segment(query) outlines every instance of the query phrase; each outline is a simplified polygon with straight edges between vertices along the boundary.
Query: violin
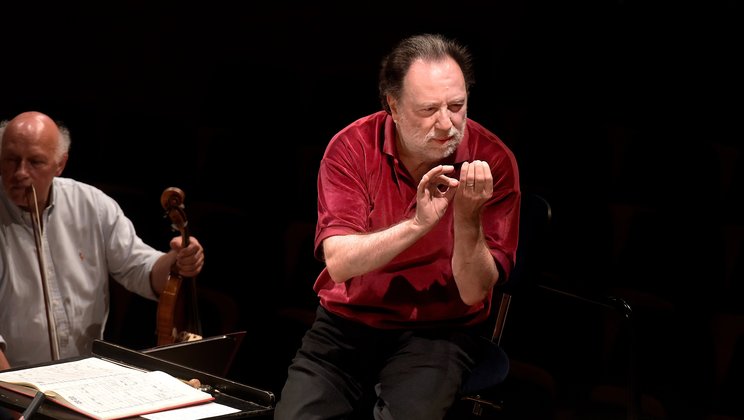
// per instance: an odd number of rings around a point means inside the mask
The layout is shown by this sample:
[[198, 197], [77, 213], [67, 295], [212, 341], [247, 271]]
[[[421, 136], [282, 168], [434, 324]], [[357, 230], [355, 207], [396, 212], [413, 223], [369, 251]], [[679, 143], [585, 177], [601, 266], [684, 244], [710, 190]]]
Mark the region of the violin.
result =
[[[175, 262], [172, 267], [165, 287], [159, 298], [157, 310], [157, 345], [162, 345], [202, 339], [201, 324], [198, 309], [196, 291], [196, 282], [194, 278], [184, 277], [179, 274]], [[168, 187], [161, 196], [161, 203], [174, 231], [180, 232], [183, 246], [188, 246], [190, 239], [187, 220], [183, 204], [185, 195], [181, 189], [174, 187]]]

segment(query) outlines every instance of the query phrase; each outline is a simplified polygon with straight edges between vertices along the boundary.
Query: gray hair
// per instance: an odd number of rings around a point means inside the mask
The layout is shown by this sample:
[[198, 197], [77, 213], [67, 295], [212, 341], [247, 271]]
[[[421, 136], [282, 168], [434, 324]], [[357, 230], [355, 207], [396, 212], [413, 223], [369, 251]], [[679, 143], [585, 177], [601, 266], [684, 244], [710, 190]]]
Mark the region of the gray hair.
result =
[[399, 99], [403, 88], [403, 80], [413, 62], [419, 59], [431, 61], [437, 61], [450, 56], [459, 66], [463, 74], [466, 86], [466, 92], [470, 92], [470, 88], [474, 83], [474, 74], [471, 55], [468, 48], [454, 40], [438, 34], [422, 34], [409, 37], [400, 41], [390, 53], [382, 60], [378, 82], [379, 98], [384, 109], [388, 114], [392, 113], [386, 100], [387, 95]]

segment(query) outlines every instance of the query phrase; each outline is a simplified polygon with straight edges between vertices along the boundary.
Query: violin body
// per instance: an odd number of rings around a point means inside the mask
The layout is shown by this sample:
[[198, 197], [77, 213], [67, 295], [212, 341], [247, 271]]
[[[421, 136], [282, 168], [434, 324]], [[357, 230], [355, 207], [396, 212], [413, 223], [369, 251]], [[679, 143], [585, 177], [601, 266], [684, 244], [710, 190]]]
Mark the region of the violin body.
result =
[[[159, 298], [157, 313], [157, 345], [162, 345], [202, 339], [201, 330], [201, 324], [199, 320], [195, 278], [185, 278], [178, 274], [174, 263], [165, 287]], [[168, 187], [161, 196], [161, 203], [166, 211], [166, 215], [171, 220], [173, 229], [181, 233], [183, 246], [189, 246], [189, 236], [183, 202], [184, 192], [175, 187]]]
[[[185, 321], [181, 319], [185, 313], [188, 313], [186, 302], [197, 298], [194, 296], [188, 297], [189, 292], [188, 288], [183, 288], [184, 278], [171, 274], [165, 288], [161, 294], [157, 314], [157, 344], [162, 345], [193, 341], [199, 340], [203, 338], [201, 334], [188, 331], [188, 329], [193, 329], [199, 331], [198, 327], [193, 326], [194, 322]], [[194, 281], [194, 279], [188, 279], [188, 281]], [[188, 328], [191, 324], [192, 328]]]

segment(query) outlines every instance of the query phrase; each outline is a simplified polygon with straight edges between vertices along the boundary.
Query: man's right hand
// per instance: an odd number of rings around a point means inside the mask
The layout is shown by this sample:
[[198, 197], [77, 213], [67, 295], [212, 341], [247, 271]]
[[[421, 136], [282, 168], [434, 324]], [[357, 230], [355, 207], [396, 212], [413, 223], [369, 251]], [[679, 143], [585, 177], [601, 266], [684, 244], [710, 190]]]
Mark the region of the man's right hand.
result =
[[457, 179], [446, 176], [446, 174], [454, 172], [454, 166], [450, 165], [440, 165], [431, 169], [424, 175], [419, 183], [417, 193], [417, 204], [415, 222], [423, 226], [428, 230], [438, 222], [444, 215], [450, 202], [456, 193], [459, 182]]

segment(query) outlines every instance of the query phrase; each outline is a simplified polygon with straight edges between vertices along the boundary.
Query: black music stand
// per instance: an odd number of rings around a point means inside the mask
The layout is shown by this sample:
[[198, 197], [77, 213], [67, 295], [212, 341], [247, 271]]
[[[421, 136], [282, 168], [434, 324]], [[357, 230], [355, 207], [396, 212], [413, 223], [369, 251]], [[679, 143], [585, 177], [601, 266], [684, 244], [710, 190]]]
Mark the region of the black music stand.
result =
[[245, 331], [236, 332], [197, 340], [159, 346], [143, 350], [141, 352], [164, 360], [186, 366], [196, 370], [219, 376], [226, 377], [246, 333]]
[[[145, 370], [159, 370], [184, 380], [198, 379], [201, 384], [211, 387], [210, 393], [215, 397], [214, 402], [241, 410], [234, 413], [208, 418], [212, 420], [254, 418], [259, 419], [273, 419], [274, 406], [276, 401], [273, 393], [229, 380], [216, 375], [198, 370], [153, 356], [143, 352], [133, 350], [100, 340], [95, 340], [92, 347], [91, 356], [105, 359]], [[46, 401], [34, 416], [33, 420], [90, 420], [87, 416], [81, 414], [57, 404]], [[33, 398], [0, 387], [0, 405], [18, 411], [23, 411], [30, 403]], [[17, 368], [21, 369], [69, 361], [83, 358], [77, 357], [54, 362], [50, 362]], [[142, 417], [135, 417], [132, 419], [145, 419]]]

